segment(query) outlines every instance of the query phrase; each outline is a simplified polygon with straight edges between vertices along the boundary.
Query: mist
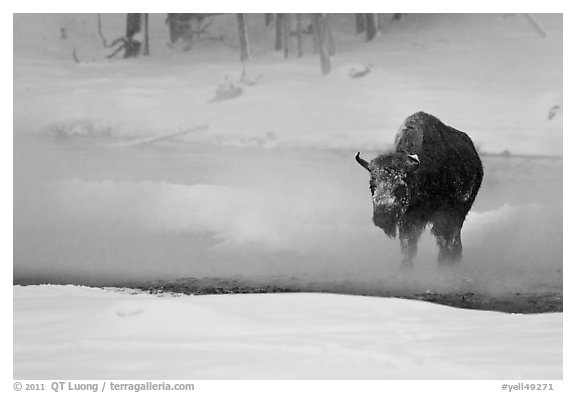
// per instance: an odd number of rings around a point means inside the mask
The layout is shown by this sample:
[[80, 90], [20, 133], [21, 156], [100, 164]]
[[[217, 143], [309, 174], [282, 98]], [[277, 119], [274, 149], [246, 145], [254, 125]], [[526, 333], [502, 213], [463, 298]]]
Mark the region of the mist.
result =
[[82, 143], [64, 143], [47, 140], [25, 139], [14, 143], [14, 281], [21, 282], [108, 285], [149, 280], [212, 277], [241, 279], [259, 283], [270, 282], [299, 289], [348, 291], [359, 293], [471, 290], [489, 293], [549, 291], [562, 288], [562, 160], [484, 157], [485, 179], [476, 202], [463, 227], [464, 261], [454, 272], [436, 269], [437, 246], [428, 229], [422, 236], [413, 272], [401, 271], [398, 239], [389, 239], [371, 223], [372, 208], [366, 171], [355, 163], [353, 151], [266, 149], [167, 144], [160, 146], [118, 148]]
[[[562, 290], [562, 15], [538, 15], [548, 34], [545, 40], [519, 14], [411, 14], [399, 23], [391, 23], [370, 43], [355, 32], [353, 14], [333, 14], [333, 29], [338, 46], [331, 73], [322, 77], [310, 37], [305, 43], [304, 56], [285, 59], [273, 49], [270, 30], [259, 15], [250, 15], [253, 58], [242, 67], [236, 48], [214, 41], [199, 42], [190, 51], [167, 45], [168, 35], [164, 14], [150, 14], [150, 56], [130, 60], [105, 58], [109, 53], [96, 31], [96, 14], [16, 14], [14, 36], [14, 283], [109, 285], [190, 278], [232, 278], [260, 285], [272, 282], [291, 289], [369, 294], [390, 294], [450, 291], [484, 293], [548, 292]], [[413, 271], [401, 271], [399, 240], [388, 238], [372, 224], [372, 205], [366, 171], [353, 160], [358, 150], [367, 161], [390, 148], [399, 125], [408, 115], [422, 110], [467, 133], [482, 152], [485, 175], [478, 197], [464, 224], [462, 235], [464, 258], [460, 266], [452, 270], [437, 269], [437, 245], [427, 229], [422, 236]], [[215, 92], [223, 81], [239, 81], [242, 75], [252, 81], [237, 98], [214, 103]], [[210, 27], [229, 39], [237, 37], [236, 15], [219, 15]], [[102, 28], [105, 35], [124, 34], [125, 14], [102, 14]], [[190, 130], [204, 125], [204, 129], [157, 143], [130, 143], [149, 137]], [[360, 78], [349, 77], [353, 68], [364, 67], [371, 72]]]

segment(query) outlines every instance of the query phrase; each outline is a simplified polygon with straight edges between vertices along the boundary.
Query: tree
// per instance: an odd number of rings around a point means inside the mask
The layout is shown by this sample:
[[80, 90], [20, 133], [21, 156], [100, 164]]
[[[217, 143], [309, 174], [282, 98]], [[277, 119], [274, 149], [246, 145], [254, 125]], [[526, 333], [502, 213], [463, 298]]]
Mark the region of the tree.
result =
[[379, 32], [383, 32], [386, 24], [385, 14], [376, 14], [377, 16], [377, 28]]
[[276, 14], [276, 26], [275, 32], [276, 30], [275, 41], [275, 51], [279, 51], [283, 49], [283, 38], [284, 22], [284, 18], [285, 14]]
[[359, 33], [364, 33], [366, 30], [366, 14], [356, 13], [358, 14], [355, 14], [356, 33], [361, 34]]
[[144, 34], [144, 39], [143, 54], [144, 56], [148, 56], [150, 55], [149, 44], [149, 27], [148, 29], [149, 21], [149, 15], [148, 13], [144, 13], [143, 15], [142, 13], [142, 18]]
[[366, 18], [366, 40], [369, 41], [373, 40], [376, 35], [377, 35], [378, 29], [378, 25], [377, 20], [378, 22], [377, 14], [365, 14]]
[[142, 35], [140, 34], [142, 31], [142, 14], [136, 13], [128, 13], [126, 21], [126, 33], [124, 45], [124, 58], [128, 58], [135, 57], [141, 54], [142, 46]]
[[290, 54], [290, 14], [284, 14], [283, 20], [282, 33], [282, 45], [284, 52], [284, 58], [288, 58]]
[[334, 36], [332, 30], [332, 18], [330, 14], [326, 14], [325, 21], [326, 36], [329, 55], [331, 56], [335, 55], [336, 50], [335, 45]]
[[172, 44], [176, 43], [179, 38], [183, 36], [188, 32], [189, 26], [189, 20], [184, 20], [183, 16], [188, 14], [168, 13], [167, 15], [166, 23], [169, 27], [170, 43]]
[[247, 14], [237, 14], [238, 28], [239, 33], [240, 49], [240, 53], [241, 61], [247, 61], [250, 57], [250, 49], [248, 32], [247, 23]]
[[297, 49], [298, 57], [302, 57], [303, 55], [303, 47], [302, 26], [302, 14], [298, 13], [297, 15], [296, 13], [297, 35]]
[[316, 14], [312, 14], [312, 19], [311, 27], [313, 39], [313, 52], [314, 54], [319, 53], [319, 37], [318, 24], [316, 20]]
[[170, 40], [171, 44], [174, 44], [180, 40], [189, 44], [193, 42], [203, 40], [203, 36], [208, 33], [208, 30], [214, 21], [214, 17], [223, 14], [211, 13], [169, 13], [165, 23], [168, 24], [170, 32]]
[[315, 35], [317, 35], [316, 41], [318, 45], [318, 50], [320, 57], [321, 72], [324, 75], [328, 74], [331, 70], [330, 58], [329, 45], [329, 37], [330, 31], [327, 27], [327, 14], [313, 14], [313, 28]]

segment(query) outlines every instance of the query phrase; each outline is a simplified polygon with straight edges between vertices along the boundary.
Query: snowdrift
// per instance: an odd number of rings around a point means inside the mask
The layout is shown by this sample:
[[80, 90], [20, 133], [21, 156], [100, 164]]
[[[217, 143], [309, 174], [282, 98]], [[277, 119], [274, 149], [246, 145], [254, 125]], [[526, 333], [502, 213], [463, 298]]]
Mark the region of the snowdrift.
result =
[[14, 291], [14, 379], [419, 379], [562, 379], [562, 314], [519, 315], [456, 309], [417, 301], [322, 294], [296, 294], [160, 297], [127, 291], [95, 289], [73, 286], [15, 286]]

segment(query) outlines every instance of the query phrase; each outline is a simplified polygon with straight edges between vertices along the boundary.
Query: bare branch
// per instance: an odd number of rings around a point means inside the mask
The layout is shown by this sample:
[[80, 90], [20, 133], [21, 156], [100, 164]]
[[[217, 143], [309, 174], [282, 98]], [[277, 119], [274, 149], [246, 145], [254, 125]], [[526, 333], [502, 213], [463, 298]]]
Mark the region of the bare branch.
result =
[[115, 51], [105, 57], [109, 59], [113, 57], [117, 54], [122, 50], [125, 48], [125, 41], [123, 41], [123, 44], [118, 47]]
[[118, 54], [118, 53], [125, 48], [126, 42], [126, 37], [121, 37], [114, 39], [109, 45], [102, 32], [101, 25], [101, 14], [97, 13], [98, 29], [98, 33], [102, 41], [104, 47], [108, 48], [112, 48], [119, 44], [122, 44], [110, 54], [105, 57], [107, 58], [111, 58]]
[[102, 32], [101, 23], [101, 14], [99, 13], [97, 14], [98, 28], [98, 33], [102, 41], [104, 47], [109, 48], [113, 46], [114, 46], [114, 42], [116, 42], [116, 39], [112, 44], [108, 45], [107, 42], [107, 41]]
[[139, 138], [132, 140], [124, 142], [116, 143], [108, 146], [114, 148], [135, 147], [167, 140], [171, 139], [188, 134], [194, 132], [198, 132], [203, 131], [210, 128], [210, 124], [204, 124], [189, 129], [181, 130], [175, 132], [171, 132], [164, 134], [154, 136], [150, 137]]
[[544, 28], [533, 15], [528, 13], [524, 13], [523, 16], [527, 19], [530, 24], [538, 33], [542, 38], [546, 38], [547, 34], [545, 29]]
[[109, 47], [113, 47], [119, 44], [120, 43], [125, 44], [126, 42], [126, 38], [124, 37], [120, 37], [118, 38], [117, 38], [111, 43]]
[[222, 35], [215, 37], [203, 37], [198, 39], [197, 42], [208, 41], [215, 41], [220, 42], [225, 45], [231, 48], [235, 49], [239, 49], [240, 47], [231, 43], [226, 41], [225, 37]]
[[199, 30], [197, 33], [200, 35], [201, 34], [207, 33], [208, 28], [212, 25], [215, 19], [214, 17], [210, 17], [204, 25], [202, 25], [202, 19], [198, 20]]
[[72, 54], [73, 60], [74, 58], [75, 63], [80, 63], [80, 61], [78, 57], [77, 56], [76, 48], [74, 48]]

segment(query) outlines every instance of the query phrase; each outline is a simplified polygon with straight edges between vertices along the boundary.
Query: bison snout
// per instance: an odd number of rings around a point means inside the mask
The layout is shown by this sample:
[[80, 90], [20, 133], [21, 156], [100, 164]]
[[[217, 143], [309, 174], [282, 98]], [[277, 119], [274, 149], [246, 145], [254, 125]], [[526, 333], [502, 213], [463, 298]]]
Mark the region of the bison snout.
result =
[[380, 207], [375, 206], [374, 210], [373, 219], [374, 225], [382, 229], [388, 236], [392, 237], [396, 236], [396, 231], [398, 220], [398, 215], [392, 211], [386, 208]]

